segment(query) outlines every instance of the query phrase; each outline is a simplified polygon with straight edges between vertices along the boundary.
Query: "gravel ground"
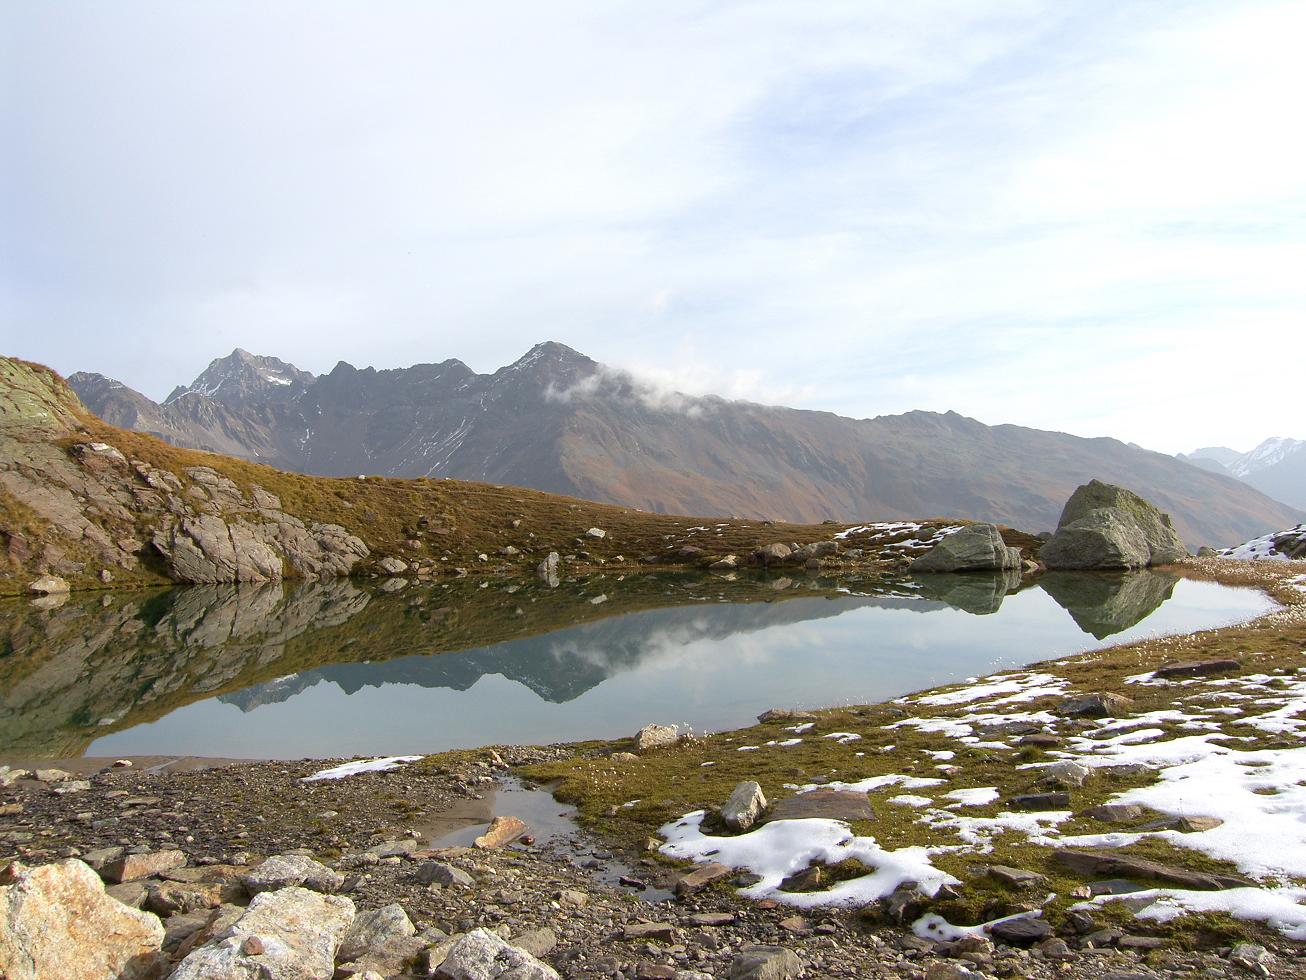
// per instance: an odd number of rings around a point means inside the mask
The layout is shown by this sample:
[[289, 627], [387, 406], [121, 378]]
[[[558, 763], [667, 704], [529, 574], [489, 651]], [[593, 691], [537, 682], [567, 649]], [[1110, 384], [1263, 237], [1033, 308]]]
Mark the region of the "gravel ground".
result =
[[[433, 847], [428, 835], [454, 827], [442, 814], [468, 812], [468, 803], [493, 792], [513, 766], [549, 760], [572, 750], [552, 747], [462, 753], [446, 766], [406, 766], [332, 781], [302, 782], [330, 762], [239, 763], [199, 769], [147, 760], [131, 767], [103, 766], [84, 759], [67, 766], [90, 785], [23, 778], [0, 789], [0, 855], [34, 864], [88, 854], [98, 848], [181, 849], [192, 865], [255, 864], [264, 856], [296, 850], [311, 854], [348, 876], [343, 887], [361, 910], [400, 902], [420, 931], [433, 927], [451, 935], [482, 926], [500, 931], [538, 952], [565, 977], [670, 977], [683, 970], [729, 977], [740, 948], [750, 944], [780, 945], [799, 955], [809, 977], [895, 977], [963, 980], [973, 976], [1090, 978], [1104, 980], [1160, 976], [1306, 976], [1306, 952], [1287, 942], [1276, 945], [1262, 964], [1238, 965], [1226, 949], [1201, 950], [1093, 948], [1084, 937], [1098, 924], [1085, 922], [1079, 932], [1026, 949], [992, 944], [986, 938], [938, 945], [883, 922], [874, 910], [821, 912], [798, 915], [787, 907], [738, 900], [729, 887], [712, 887], [678, 900], [646, 901], [639, 896], [666, 896], [681, 872], [644, 854], [616, 855], [577, 831], [502, 848]], [[471, 885], [443, 887], [419, 883], [416, 868], [435, 859], [470, 874]]]

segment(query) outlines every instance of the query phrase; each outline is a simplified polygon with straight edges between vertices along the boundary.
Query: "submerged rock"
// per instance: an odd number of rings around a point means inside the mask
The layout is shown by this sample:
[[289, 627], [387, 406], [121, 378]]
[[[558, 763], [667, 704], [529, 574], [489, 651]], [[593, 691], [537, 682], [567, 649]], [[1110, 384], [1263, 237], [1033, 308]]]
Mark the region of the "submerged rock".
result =
[[981, 523], [968, 525], [957, 531], [944, 537], [927, 552], [913, 561], [909, 567], [910, 572], [953, 572], [1019, 569], [1021, 565], [1020, 549], [1006, 546], [997, 527], [992, 524]]

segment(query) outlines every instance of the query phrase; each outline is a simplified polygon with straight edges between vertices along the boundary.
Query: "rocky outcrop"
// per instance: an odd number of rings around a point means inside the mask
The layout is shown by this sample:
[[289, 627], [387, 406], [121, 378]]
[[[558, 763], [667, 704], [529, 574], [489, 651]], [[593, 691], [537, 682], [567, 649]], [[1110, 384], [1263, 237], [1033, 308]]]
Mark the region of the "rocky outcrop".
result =
[[1078, 488], [1065, 505], [1057, 530], [1041, 549], [1040, 558], [1051, 569], [1121, 569], [1170, 564], [1188, 555], [1168, 515], [1130, 491], [1094, 480]]
[[76, 859], [32, 868], [17, 863], [4, 870], [0, 885], [0, 975], [9, 980], [39, 980], [60, 977], [82, 980], [142, 980], [158, 976], [162, 966], [159, 954], [165, 931], [156, 915], [130, 908], [106, 894], [101, 878], [87, 865]]
[[945, 572], [996, 571], [1018, 569], [1022, 566], [1020, 549], [1006, 546], [997, 527], [992, 524], [978, 523], [966, 526], [944, 537], [927, 552], [912, 562], [909, 571], [914, 572]]

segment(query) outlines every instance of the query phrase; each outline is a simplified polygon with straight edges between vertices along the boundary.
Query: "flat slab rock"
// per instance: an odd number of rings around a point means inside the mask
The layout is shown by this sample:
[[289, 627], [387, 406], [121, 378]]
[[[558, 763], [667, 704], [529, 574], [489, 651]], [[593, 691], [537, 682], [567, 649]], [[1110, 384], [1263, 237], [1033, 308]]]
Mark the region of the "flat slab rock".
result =
[[816, 789], [788, 797], [776, 803], [769, 814], [769, 821], [792, 819], [822, 818], [849, 821], [874, 819], [874, 814], [867, 795], [861, 792], [830, 789]]
[[1105, 878], [1144, 879], [1164, 881], [1195, 890], [1221, 890], [1230, 888], [1255, 887], [1255, 883], [1240, 876], [1192, 871], [1119, 852], [1063, 849], [1053, 854], [1053, 860], [1058, 864], [1082, 875]]
[[1225, 658], [1204, 661], [1188, 662], [1175, 662], [1164, 664], [1155, 671], [1154, 676], [1162, 678], [1204, 676], [1231, 672], [1240, 670], [1242, 666], [1239, 661]]

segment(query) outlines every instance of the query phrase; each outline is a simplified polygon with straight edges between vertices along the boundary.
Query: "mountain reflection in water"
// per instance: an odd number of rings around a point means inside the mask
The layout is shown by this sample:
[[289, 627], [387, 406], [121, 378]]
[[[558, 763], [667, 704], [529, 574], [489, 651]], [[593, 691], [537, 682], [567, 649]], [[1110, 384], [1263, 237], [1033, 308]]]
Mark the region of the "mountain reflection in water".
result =
[[688, 722], [699, 728], [742, 724], [771, 704], [821, 704], [875, 700], [992, 669], [1085, 649], [1108, 637], [1203, 628], [1244, 619], [1271, 607], [1262, 595], [1146, 571], [1124, 574], [1047, 573], [1032, 588], [1015, 576], [945, 575], [881, 582], [646, 575], [622, 580], [599, 576], [553, 590], [534, 582], [415, 585], [392, 591], [347, 581], [246, 586], [203, 586], [149, 592], [76, 595], [52, 609], [13, 599], [0, 605], [0, 757], [151, 753], [282, 756], [429, 751], [460, 745], [608, 736], [651, 720]]

